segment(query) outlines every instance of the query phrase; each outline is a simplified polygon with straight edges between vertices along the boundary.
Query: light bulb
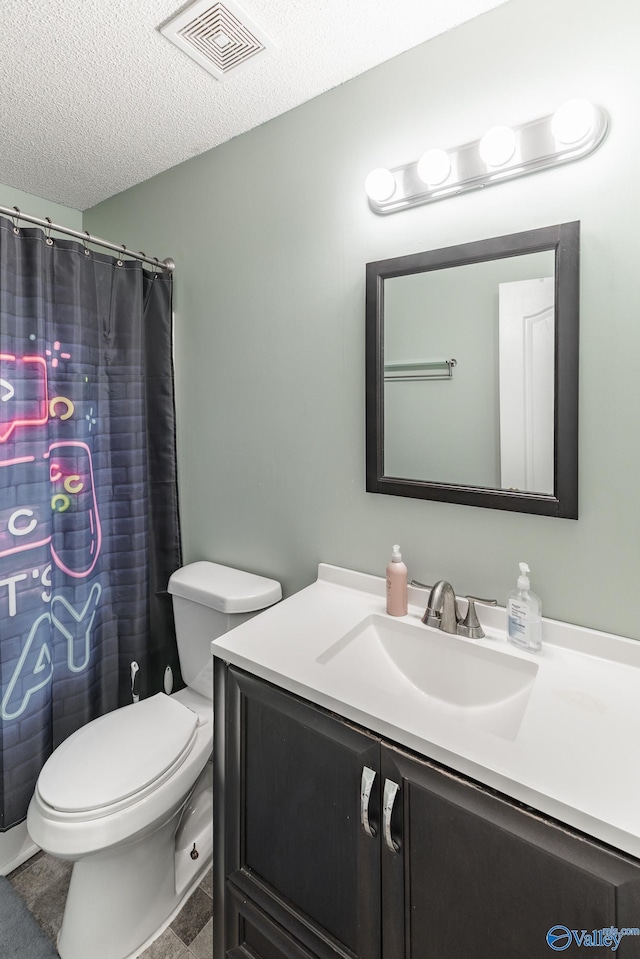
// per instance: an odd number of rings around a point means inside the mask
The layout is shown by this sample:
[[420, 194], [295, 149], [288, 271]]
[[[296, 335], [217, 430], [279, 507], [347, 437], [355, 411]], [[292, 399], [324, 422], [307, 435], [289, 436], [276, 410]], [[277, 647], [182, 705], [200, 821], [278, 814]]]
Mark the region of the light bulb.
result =
[[443, 183], [449, 176], [451, 172], [451, 164], [448, 154], [443, 150], [436, 147], [425, 152], [420, 158], [417, 164], [417, 173], [421, 180], [426, 184], [432, 186], [437, 186]]
[[396, 188], [396, 183], [392, 173], [387, 168], [376, 168], [370, 172], [365, 181], [365, 191], [370, 198], [376, 202], [384, 202], [392, 197]]
[[560, 143], [569, 145], [577, 143], [582, 140], [590, 133], [594, 126], [596, 117], [594, 106], [590, 101], [580, 98], [575, 98], [566, 102], [557, 109], [553, 116], [551, 123], [551, 130], [555, 140]]
[[516, 135], [510, 127], [504, 126], [495, 126], [485, 133], [479, 144], [479, 151], [482, 159], [489, 167], [499, 167], [504, 165], [513, 157], [516, 147]]

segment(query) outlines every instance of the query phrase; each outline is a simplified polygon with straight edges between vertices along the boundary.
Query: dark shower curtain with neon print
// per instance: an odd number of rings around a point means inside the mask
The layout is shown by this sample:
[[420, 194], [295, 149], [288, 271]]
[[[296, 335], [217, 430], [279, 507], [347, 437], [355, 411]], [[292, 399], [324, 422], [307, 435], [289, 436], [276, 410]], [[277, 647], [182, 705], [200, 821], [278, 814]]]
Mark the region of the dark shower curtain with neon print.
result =
[[0, 832], [23, 820], [41, 767], [52, 750], [81, 725], [131, 700], [130, 663], [138, 662], [141, 697], [161, 691], [167, 665], [181, 686], [170, 599], [166, 591], [169, 576], [180, 564], [172, 355], [171, 274], [143, 269], [139, 261], [119, 261], [73, 241], [48, 237], [40, 229], [21, 228], [12, 220], [0, 218]]

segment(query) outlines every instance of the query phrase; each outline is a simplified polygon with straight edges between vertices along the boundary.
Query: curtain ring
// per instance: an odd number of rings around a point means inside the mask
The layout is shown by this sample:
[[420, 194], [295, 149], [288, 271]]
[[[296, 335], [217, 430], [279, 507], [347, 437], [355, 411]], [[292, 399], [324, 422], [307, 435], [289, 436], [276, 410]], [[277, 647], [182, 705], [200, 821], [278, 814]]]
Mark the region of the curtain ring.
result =
[[17, 216], [13, 217], [13, 224], [14, 222], [13, 231], [14, 234], [19, 234], [20, 230], [18, 226], [18, 220], [20, 216], [20, 209], [16, 206], [12, 207], [16, 212]]
[[154, 272], [157, 276], [160, 270], [160, 263], [158, 257], [156, 257], [158, 256], [154, 257], [155, 264], [154, 268]]
[[48, 246], [52, 246], [54, 242], [51, 237], [52, 221], [49, 217], [44, 217], [49, 225], [45, 230], [45, 241]]
[[[143, 257], [145, 261], [150, 262], [150, 258], [148, 258], [145, 252], [145, 251], [139, 250], [141, 251], [138, 251], [139, 255]], [[155, 259], [156, 263], [158, 262], [157, 257], [152, 258]], [[142, 263], [143, 269], [144, 267], [144, 260]], [[156, 271], [154, 267], [154, 269], [154, 274]]]
[[[123, 261], [120, 257], [117, 261], [117, 266], [121, 267], [122, 266], [124, 265]], [[122, 243], [122, 248], [123, 254], [121, 254], [121, 256], [125, 254], [126, 254], [127, 250], [126, 245]]]
[[91, 251], [88, 248], [86, 244], [91, 240], [91, 235], [89, 231], [85, 231], [86, 236], [87, 240], [83, 239], [83, 243], [84, 251], [85, 256], [90, 256]]

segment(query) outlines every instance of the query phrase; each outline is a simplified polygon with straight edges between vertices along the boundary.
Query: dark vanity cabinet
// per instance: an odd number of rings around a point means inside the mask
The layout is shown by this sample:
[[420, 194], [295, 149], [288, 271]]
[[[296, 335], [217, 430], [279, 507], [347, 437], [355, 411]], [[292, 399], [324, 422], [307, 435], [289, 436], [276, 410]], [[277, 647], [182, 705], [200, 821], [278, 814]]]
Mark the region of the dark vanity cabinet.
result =
[[640, 936], [623, 936], [615, 952], [603, 937], [608, 929], [640, 926], [640, 863], [592, 841], [424, 759], [399, 748], [333, 714], [216, 660], [215, 710], [214, 959], [336, 959], [542, 959], [562, 950], [574, 957], [591, 944], [593, 959], [610, 954], [627, 959], [640, 958]]

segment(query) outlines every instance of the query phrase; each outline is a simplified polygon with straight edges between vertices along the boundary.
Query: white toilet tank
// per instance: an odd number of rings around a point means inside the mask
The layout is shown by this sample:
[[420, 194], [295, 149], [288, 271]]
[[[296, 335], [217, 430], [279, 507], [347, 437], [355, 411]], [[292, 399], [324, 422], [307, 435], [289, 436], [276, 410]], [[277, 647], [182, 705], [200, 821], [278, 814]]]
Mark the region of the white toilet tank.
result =
[[280, 582], [209, 561], [199, 561], [180, 568], [170, 576], [168, 591], [172, 594], [177, 644], [182, 675], [186, 684], [204, 693], [199, 680], [203, 670], [211, 661], [210, 642], [283, 598]]

